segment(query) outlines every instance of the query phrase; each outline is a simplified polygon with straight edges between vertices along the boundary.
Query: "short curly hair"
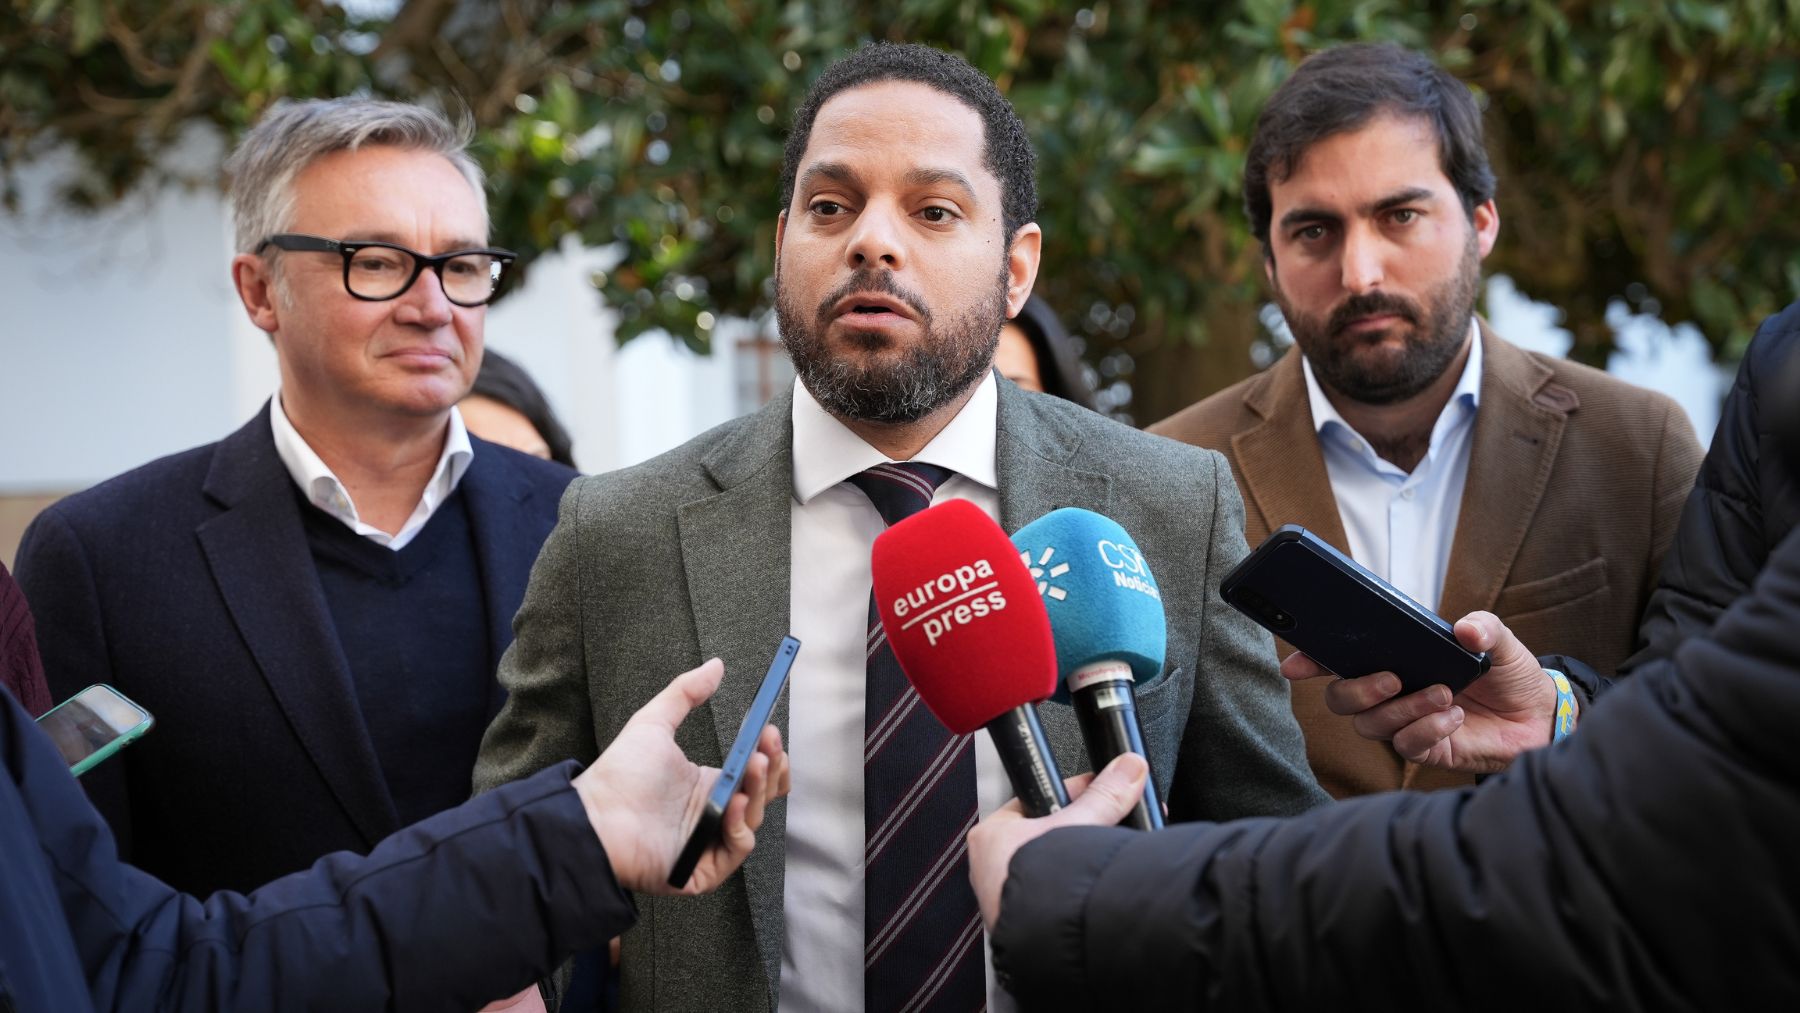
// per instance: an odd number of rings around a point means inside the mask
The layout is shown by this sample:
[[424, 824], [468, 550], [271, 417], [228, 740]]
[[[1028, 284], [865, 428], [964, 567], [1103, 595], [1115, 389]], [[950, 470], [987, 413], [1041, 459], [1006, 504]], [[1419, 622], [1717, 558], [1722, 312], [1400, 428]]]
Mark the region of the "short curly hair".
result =
[[1021, 119], [991, 79], [959, 56], [923, 45], [876, 42], [861, 48], [829, 66], [811, 86], [795, 115], [795, 122], [786, 142], [781, 187], [782, 208], [787, 208], [792, 201], [799, 165], [809, 143], [812, 126], [821, 107], [836, 94], [860, 86], [893, 80], [922, 83], [957, 99], [977, 113], [983, 121], [985, 166], [1000, 182], [1003, 224], [1009, 243], [1020, 227], [1035, 220], [1038, 208], [1035, 178], [1035, 155]]
[[1272, 210], [1271, 183], [1287, 180], [1310, 147], [1332, 136], [1360, 129], [1381, 114], [1424, 119], [1432, 125], [1438, 142], [1440, 165], [1468, 214], [1495, 195], [1496, 182], [1485, 147], [1480, 111], [1469, 87], [1422, 54], [1391, 43], [1358, 43], [1329, 48], [1305, 60], [1271, 97], [1259, 116], [1247, 155], [1244, 179], [1244, 204], [1252, 230], [1268, 255]]

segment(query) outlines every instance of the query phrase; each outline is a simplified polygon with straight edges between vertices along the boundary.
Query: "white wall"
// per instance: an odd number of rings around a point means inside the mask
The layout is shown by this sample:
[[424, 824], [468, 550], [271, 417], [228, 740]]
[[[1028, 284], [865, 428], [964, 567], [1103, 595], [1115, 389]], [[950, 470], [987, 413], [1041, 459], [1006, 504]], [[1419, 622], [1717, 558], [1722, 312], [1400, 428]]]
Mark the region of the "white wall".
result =
[[153, 199], [135, 198], [94, 217], [42, 213], [43, 200], [62, 163], [53, 159], [35, 167], [26, 181], [25, 215], [0, 220], [0, 492], [27, 492], [77, 488], [160, 455], [217, 437], [234, 425], [232, 327], [238, 304], [222, 265], [227, 250], [223, 209], [212, 194], [171, 190]]

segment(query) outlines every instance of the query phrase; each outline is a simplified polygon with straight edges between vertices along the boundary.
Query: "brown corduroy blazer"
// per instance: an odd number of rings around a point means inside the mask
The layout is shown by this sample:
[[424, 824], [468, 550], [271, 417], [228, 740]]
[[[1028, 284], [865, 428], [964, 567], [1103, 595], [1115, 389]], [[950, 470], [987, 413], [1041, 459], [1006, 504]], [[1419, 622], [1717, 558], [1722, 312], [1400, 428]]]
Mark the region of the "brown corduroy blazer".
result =
[[[1569, 653], [1610, 674], [1634, 649], [1637, 627], [1703, 454], [1688, 420], [1673, 400], [1582, 365], [1522, 350], [1498, 337], [1480, 320], [1484, 364], [1468, 476], [1438, 612], [1453, 621], [1474, 610], [1494, 611], [1535, 654]], [[1253, 547], [1284, 523], [1300, 524], [1347, 553], [1349, 549], [1312, 421], [1299, 352], [1294, 348], [1267, 371], [1232, 386], [1150, 427], [1149, 431], [1226, 454], [1246, 507], [1246, 538]], [[1293, 686], [1293, 706], [1306, 737], [1309, 760], [1321, 785], [1338, 798], [1397, 788], [1433, 788], [1470, 783], [1471, 778], [1405, 762], [1386, 744], [1364, 739], [1323, 705], [1323, 679]], [[1292, 648], [1278, 640], [1283, 657]]]

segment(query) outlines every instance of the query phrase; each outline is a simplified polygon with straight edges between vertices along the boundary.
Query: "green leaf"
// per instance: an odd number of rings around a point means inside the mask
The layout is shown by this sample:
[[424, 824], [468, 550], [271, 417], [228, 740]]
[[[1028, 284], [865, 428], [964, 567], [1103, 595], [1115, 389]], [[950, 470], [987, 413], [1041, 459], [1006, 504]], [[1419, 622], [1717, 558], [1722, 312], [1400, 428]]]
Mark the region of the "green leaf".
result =
[[1711, 277], [1701, 277], [1695, 281], [1692, 299], [1694, 309], [1703, 330], [1714, 334], [1726, 332], [1737, 320], [1738, 301], [1729, 289]]
[[36, 0], [32, 8], [30, 16], [31, 23], [35, 25], [44, 25], [64, 4], [64, 0]]
[[105, 16], [103, 0], [74, 0], [72, 6], [73, 50], [77, 55], [87, 52], [103, 37], [105, 29]]

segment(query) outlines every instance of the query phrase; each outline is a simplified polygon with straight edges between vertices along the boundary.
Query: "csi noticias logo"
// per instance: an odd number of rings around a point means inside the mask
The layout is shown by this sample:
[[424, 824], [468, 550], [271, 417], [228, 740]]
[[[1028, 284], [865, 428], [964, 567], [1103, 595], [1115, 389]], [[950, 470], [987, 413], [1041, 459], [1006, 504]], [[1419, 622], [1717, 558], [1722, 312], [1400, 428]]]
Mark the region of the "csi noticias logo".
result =
[[[1102, 539], [1095, 544], [1095, 552], [1102, 565], [1109, 571], [1116, 586], [1143, 594], [1157, 601], [1161, 600], [1160, 592], [1135, 546]], [[1041, 596], [1060, 602], [1068, 598], [1069, 591], [1053, 582], [1069, 573], [1071, 566], [1068, 562], [1055, 561], [1058, 551], [1053, 545], [1043, 549], [1034, 560], [1030, 550], [1021, 550], [1020, 558], [1036, 582]]]

